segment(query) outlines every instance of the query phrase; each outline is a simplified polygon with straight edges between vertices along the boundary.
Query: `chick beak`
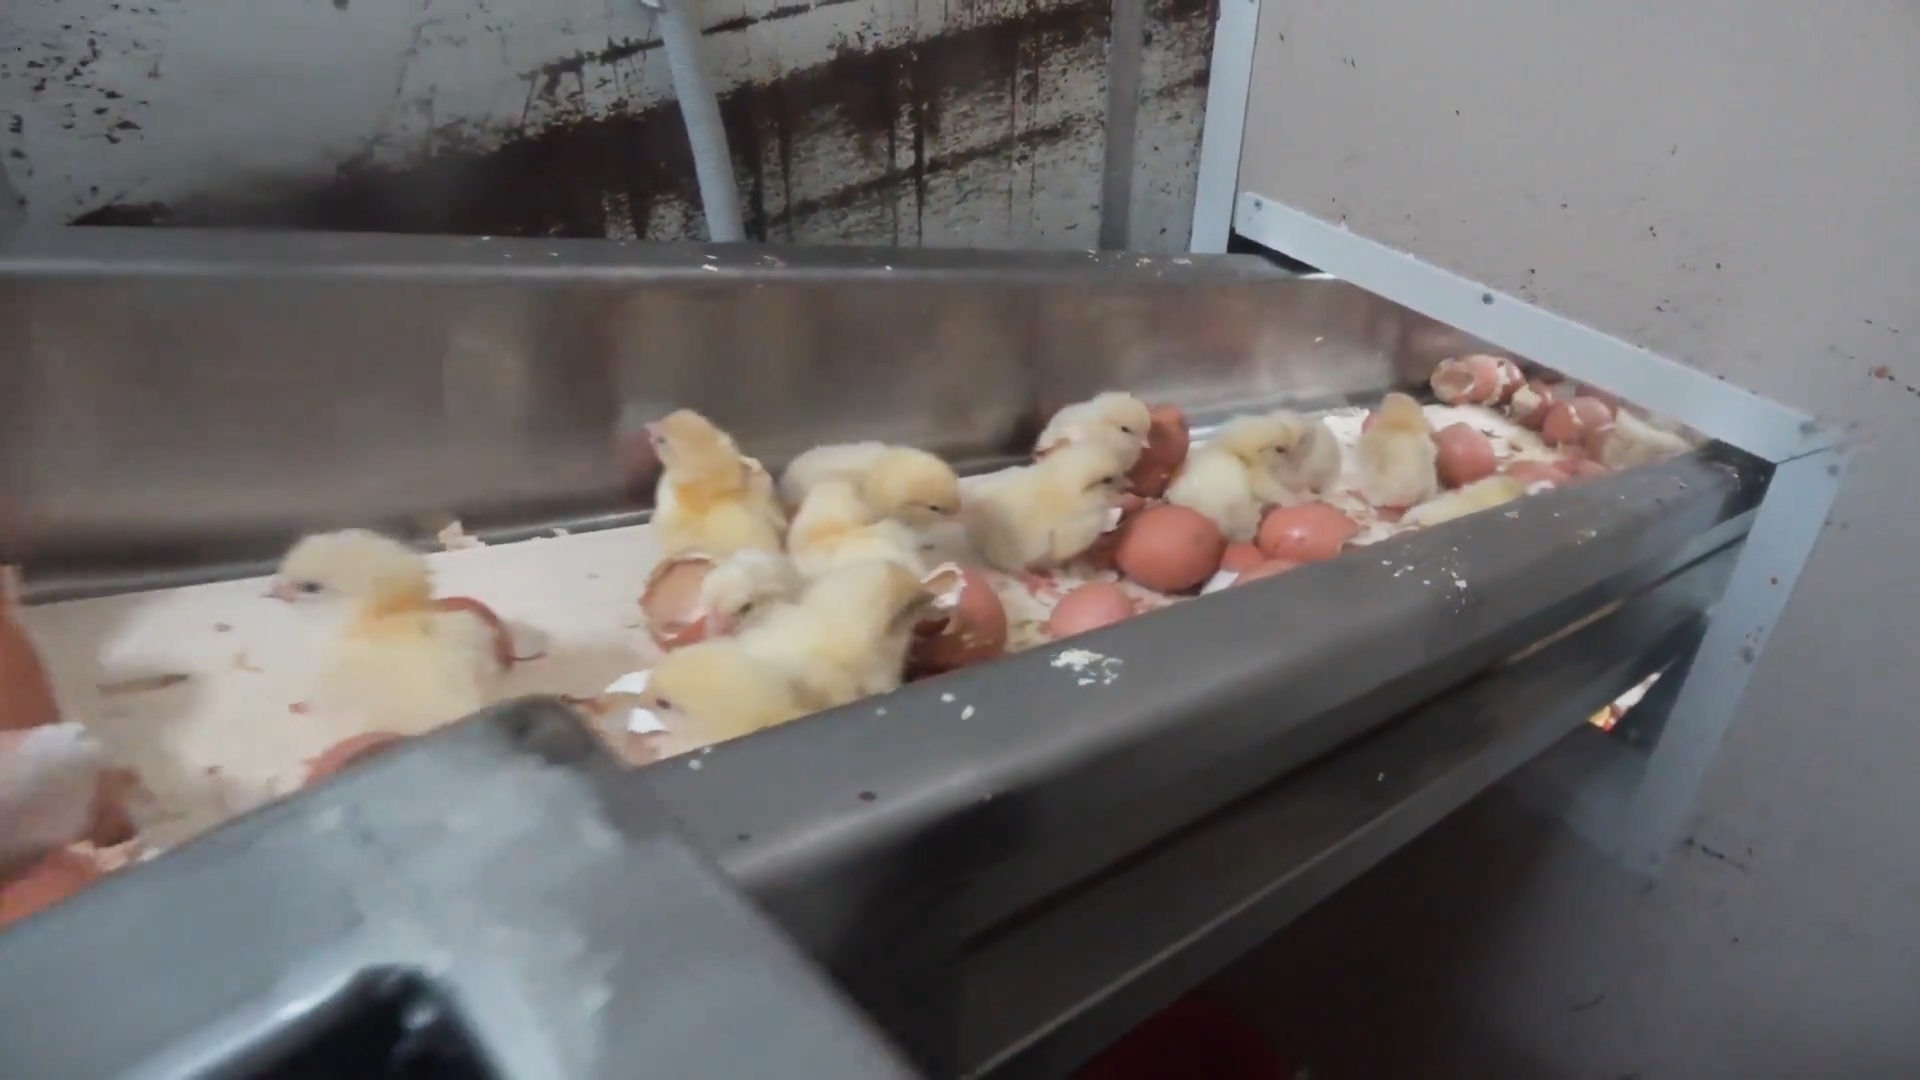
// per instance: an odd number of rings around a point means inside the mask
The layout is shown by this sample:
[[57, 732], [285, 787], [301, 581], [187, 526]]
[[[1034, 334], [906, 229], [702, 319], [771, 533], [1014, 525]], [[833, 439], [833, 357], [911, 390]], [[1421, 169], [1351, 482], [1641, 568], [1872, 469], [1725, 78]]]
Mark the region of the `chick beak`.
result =
[[291, 604], [298, 598], [299, 594], [297, 587], [292, 581], [282, 578], [275, 578], [269, 589], [263, 596]]
[[1142, 434], [1136, 437], [1136, 441], [1141, 449], [1144, 450], [1151, 448], [1151, 443], [1150, 434]]

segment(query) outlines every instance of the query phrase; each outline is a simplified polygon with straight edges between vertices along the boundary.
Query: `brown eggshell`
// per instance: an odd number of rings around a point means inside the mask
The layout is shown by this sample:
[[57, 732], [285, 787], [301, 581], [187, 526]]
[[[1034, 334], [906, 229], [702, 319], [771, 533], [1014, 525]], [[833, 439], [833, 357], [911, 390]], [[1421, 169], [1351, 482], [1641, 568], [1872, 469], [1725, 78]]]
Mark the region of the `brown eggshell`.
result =
[[1438, 399], [1446, 405], [1483, 403], [1494, 397], [1501, 388], [1501, 358], [1480, 354], [1466, 357], [1443, 360], [1437, 367], [1430, 379], [1430, 385]]
[[467, 612], [474, 615], [487, 625], [493, 637], [495, 659], [502, 669], [510, 668], [515, 662], [512, 636], [505, 622], [490, 606], [472, 597], [454, 596], [435, 599], [431, 605], [435, 610]]
[[1540, 429], [1543, 439], [1550, 445], [1580, 444], [1584, 439], [1588, 430], [1584, 420], [1571, 401], [1557, 401], [1547, 409]]
[[1226, 546], [1221, 561], [1220, 570], [1238, 574], [1242, 574], [1268, 561], [1266, 556], [1255, 544], [1246, 542], [1233, 542]]
[[1266, 561], [1240, 574], [1232, 584], [1238, 586], [1253, 581], [1282, 574], [1298, 568], [1302, 563], [1285, 560], [1274, 559]]
[[362, 733], [337, 742], [309, 760], [302, 786], [309, 786], [395, 747], [405, 738], [395, 732], [375, 731]]
[[1499, 363], [1499, 382], [1493, 395], [1485, 404], [1502, 406], [1507, 405], [1519, 388], [1526, 385], [1527, 379], [1517, 363], [1507, 358], [1500, 358]]
[[1049, 632], [1056, 640], [1088, 632], [1119, 622], [1136, 614], [1135, 603], [1119, 585], [1109, 582], [1092, 582], [1078, 587], [1066, 594], [1054, 607], [1047, 624]]
[[1199, 587], [1218, 570], [1226, 543], [1218, 527], [1210, 519], [1189, 507], [1166, 505], [1146, 509], [1127, 523], [1116, 551], [1116, 564], [1127, 577], [1146, 588], [1163, 593], [1177, 593]]
[[23, 730], [59, 721], [59, 709], [49, 678], [36, 648], [24, 629], [14, 618], [8, 601], [0, 601], [9, 606], [0, 612], [0, 731]]
[[1151, 423], [1148, 445], [1128, 475], [1132, 491], [1143, 497], [1154, 498], [1160, 497], [1186, 459], [1190, 444], [1190, 434], [1183, 411], [1175, 405], [1157, 405], [1150, 410]]
[[1440, 480], [1449, 487], [1460, 487], [1492, 475], [1498, 467], [1492, 443], [1484, 433], [1464, 423], [1456, 423], [1440, 429], [1434, 436], [1437, 452], [1436, 466]]
[[1593, 397], [1583, 396], [1575, 396], [1568, 401], [1588, 432], [1599, 430], [1611, 426], [1614, 422], [1614, 410], [1601, 400]]
[[1502, 473], [1529, 486], [1543, 482], [1557, 486], [1568, 482], [1569, 478], [1568, 474], [1557, 467], [1539, 461], [1516, 461], [1502, 469]]
[[1531, 430], [1540, 430], [1546, 418], [1549, 409], [1558, 399], [1556, 388], [1542, 380], [1530, 380], [1523, 389], [1517, 389], [1510, 401], [1511, 414], [1515, 420]]
[[138, 829], [127, 806], [128, 796], [141, 787], [138, 775], [130, 769], [113, 768], [101, 771], [96, 783], [95, 797], [87, 833], [84, 839], [97, 847], [111, 847], [130, 841], [138, 835]]
[[918, 676], [944, 673], [1004, 655], [1008, 634], [1008, 621], [1004, 606], [994, 591], [987, 576], [979, 569], [942, 570], [929, 577], [927, 586], [937, 592], [952, 589], [951, 576], [957, 574], [961, 582], [956, 606], [949, 611], [946, 618], [925, 623], [917, 632], [910, 653], [909, 668]]
[[52, 853], [31, 868], [0, 885], [0, 926], [7, 925], [54, 906], [97, 882], [103, 875], [92, 859], [68, 850], [60, 850]]
[[1336, 558], [1346, 542], [1359, 532], [1359, 525], [1336, 508], [1324, 503], [1310, 502], [1290, 507], [1277, 508], [1267, 513], [1261, 524], [1258, 537], [1259, 548], [1271, 559], [1300, 563]]
[[1619, 410], [1619, 400], [1616, 395], [1588, 384], [1582, 384], [1580, 388], [1580, 397], [1596, 401], [1604, 407], [1607, 411], [1609, 418], [1616, 416]]
[[690, 554], [663, 560], [650, 574], [640, 600], [643, 617], [650, 634], [661, 649], [670, 650], [705, 640], [708, 630], [706, 619], [701, 610], [701, 589], [705, 579], [716, 564], [706, 555]]

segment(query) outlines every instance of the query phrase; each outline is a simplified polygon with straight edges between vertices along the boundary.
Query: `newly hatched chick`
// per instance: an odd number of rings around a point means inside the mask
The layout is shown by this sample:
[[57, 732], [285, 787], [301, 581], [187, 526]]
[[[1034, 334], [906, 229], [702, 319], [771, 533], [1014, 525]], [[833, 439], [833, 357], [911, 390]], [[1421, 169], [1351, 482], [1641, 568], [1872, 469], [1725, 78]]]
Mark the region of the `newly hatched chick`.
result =
[[1342, 466], [1342, 449], [1335, 434], [1324, 419], [1284, 411], [1274, 414], [1288, 429], [1291, 441], [1281, 440], [1279, 460], [1271, 472], [1279, 488], [1273, 501], [1283, 506], [1296, 505], [1331, 489], [1338, 479]]
[[1437, 525], [1515, 500], [1526, 494], [1526, 483], [1506, 475], [1493, 475], [1417, 505], [1407, 512], [1402, 519], [1403, 524], [1420, 527]]
[[1662, 429], [1623, 407], [1615, 417], [1615, 426], [1599, 444], [1597, 457], [1602, 464], [1614, 469], [1626, 469], [1659, 462], [1688, 452], [1693, 448], [1684, 436]]
[[787, 538], [789, 555], [800, 574], [807, 579], [819, 578], [840, 567], [873, 560], [897, 562], [918, 576], [924, 573], [916, 532], [903, 522], [881, 515], [861, 494], [852, 480], [831, 478], [812, 487], [795, 516]]
[[759, 624], [732, 639], [747, 654], [772, 666], [798, 687], [801, 698], [817, 708], [828, 708], [899, 687], [914, 628], [932, 608], [934, 597], [917, 575], [894, 561], [867, 561], [845, 566], [811, 583], [796, 603], [776, 607]]
[[954, 517], [960, 509], [960, 488], [958, 475], [950, 465], [936, 455], [920, 449], [875, 442], [819, 446], [800, 455], [790, 463], [780, 480], [780, 493], [788, 506], [798, 510], [814, 487], [829, 480], [849, 481], [878, 514], [918, 528]]
[[747, 653], [736, 639], [713, 639], [669, 652], [652, 669], [636, 706], [651, 712], [668, 730], [672, 752], [732, 739], [799, 718], [822, 706], [805, 698], [799, 683], [777, 666]]
[[1215, 522], [1230, 540], [1250, 541], [1256, 533], [1263, 510], [1270, 504], [1300, 501], [1281, 480], [1281, 475], [1298, 476], [1301, 464], [1291, 460], [1309, 424], [1290, 413], [1240, 417], [1230, 421], [1204, 446], [1190, 454], [1181, 471], [1167, 491], [1166, 501], [1194, 509]]
[[1082, 402], [1063, 407], [1048, 422], [1035, 443], [1035, 455], [1046, 455], [1063, 446], [1090, 441], [1110, 443], [1119, 457], [1122, 470], [1130, 469], [1148, 445], [1152, 421], [1148, 406], [1134, 395], [1119, 391], [1108, 391]]
[[473, 609], [435, 606], [426, 559], [397, 541], [367, 530], [352, 529], [303, 538], [284, 557], [271, 595], [291, 601], [331, 601], [353, 605], [351, 614], [330, 646], [321, 692], [367, 714], [371, 726], [405, 735], [418, 734], [473, 713], [490, 702], [513, 650], [503, 641], [505, 630], [494, 618]]
[[699, 609], [707, 618], [709, 632], [716, 635], [728, 635], [755, 624], [776, 604], [790, 600], [799, 593], [802, 581], [792, 562], [785, 554], [755, 550], [742, 550], [716, 563], [701, 583]]
[[664, 468], [656, 489], [652, 525], [666, 557], [697, 551], [720, 558], [745, 549], [780, 551], [787, 521], [770, 477], [757, 462], [740, 454], [732, 438], [696, 411], [682, 409], [645, 426]]
[[1108, 439], [1062, 445], [1034, 464], [998, 473], [969, 493], [963, 514], [970, 542], [990, 566], [1011, 574], [1059, 566], [1088, 550], [1114, 524], [1127, 483], [1126, 454]]
[[1419, 402], [1404, 393], [1389, 393], [1376, 411], [1373, 424], [1360, 435], [1355, 448], [1360, 472], [1358, 488], [1363, 499], [1372, 506], [1382, 508], [1407, 508], [1432, 498], [1440, 490], [1436, 471], [1437, 449], [1432, 433]]

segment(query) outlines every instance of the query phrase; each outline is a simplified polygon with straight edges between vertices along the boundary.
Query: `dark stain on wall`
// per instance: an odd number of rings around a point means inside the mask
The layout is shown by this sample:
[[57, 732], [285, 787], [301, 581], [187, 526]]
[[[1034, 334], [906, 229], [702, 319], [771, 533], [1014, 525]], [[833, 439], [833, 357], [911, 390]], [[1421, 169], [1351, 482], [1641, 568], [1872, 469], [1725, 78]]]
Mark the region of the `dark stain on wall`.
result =
[[[1042, 59], [1107, 38], [1111, 0], [1069, 0], [1008, 19], [977, 24], [906, 44], [865, 50], [844, 48], [829, 61], [767, 82], [741, 85], [722, 95], [721, 109], [736, 165], [749, 235], [756, 239], [790, 239], [794, 221], [910, 187], [922, 208], [929, 178], [992, 157], [1017, 153], [1087, 134], [1085, 121], [1015, 126], [1010, 116], [1006, 135], [977, 145], [935, 153], [944, 105], [989, 91], [1024, 101], [1029, 117], [1041, 94]], [[603, 238], [634, 228], [645, 238], [651, 209], [666, 201], [698, 206], [694, 168], [677, 102], [669, 102], [501, 132], [444, 125], [399, 165], [371, 146], [316, 182], [239, 187], [160, 203], [109, 204], [75, 217], [72, 225], [133, 225]], [[879, 171], [824, 195], [795, 197], [795, 148], [815, 138], [845, 138], [850, 132], [862, 157], [882, 165]], [[529, 92], [554, 96], [563, 81], [657, 47], [657, 41], [623, 41], [528, 72]], [[1198, 43], [1202, 85], [1218, 0], [1152, 0], [1149, 30], [1203, 22], [1205, 31], [1184, 36]], [[895, 220], [894, 242], [918, 242], [922, 222]], [[846, 0], [770, 12], [756, 21], [787, 17]], [[1189, 77], [1163, 92], [1185, 90], [1196, 81]], [[736, 32], [744, 27], [719, 26], [708, 33]]]

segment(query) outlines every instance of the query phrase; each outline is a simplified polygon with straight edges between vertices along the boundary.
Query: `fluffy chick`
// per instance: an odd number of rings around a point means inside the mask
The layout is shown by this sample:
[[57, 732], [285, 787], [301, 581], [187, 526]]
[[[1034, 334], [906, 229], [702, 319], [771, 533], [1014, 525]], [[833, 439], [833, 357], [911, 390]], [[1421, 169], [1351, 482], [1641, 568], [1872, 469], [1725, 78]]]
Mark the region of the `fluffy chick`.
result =
[[1192, 508], [1215, 522], [1230, 540], [1248, 541], [1254, 538], [1264, 506], [1294, 497], [1280, 479], [1282, 471], [1296, 472], [1289, 458], [1299, 443], [1302, 426], [1289, 414], [1244, 416], [1228, 422], [1207, 444], [1191, 454], [1166, 494], [1167, 502]]
[[964, 517], [970, 542], [990, 566], [1011, 574], [1059, 566], [1085, 552], [1112, 527], [1127, 487], [1126, 453], [1107, 439], [1063, 445], [1032, 465], [1004, 470], [969, 492]]
[[800, 592], [802, 581], [792, 562], [785, 554], [752, 550], [743, 550], [717, 562], [701, 583], [699, 609], [708, 620], [709, 632], [716, 635], [728, 635], [755, 624], [777, 603], [790, 600]]
[[681, 409], [645, 427], [664, 468], [656, 489], [653, 528], [666, 557], [695, 551], [722, 558], [744, 549], [779, 551], [787, 522], [770, 476], [758, 462], [742, 455], [731, 437], [696, 411]]
[[1130, 469], [1148, 445], [1152, 421], [1148, 406], [1137, 397], [1121, 391], [1107, 391], [1086, 401], [1065, 406], [1049, 420], [1035, 443], [1035, 455], [1046, 455], [1061, 447], [1093, 440], [1111, 444], [1119, 458], [1122, 470]]
[[1636, 415], [1628, 409], [1621, 408], [1615, 418], [1614, 428], [1598, 444], [1598, 460], [1609, 468], [1626, 469], [1659, 462], [1688, 452], [1693, 448], [1684, 436], [1663, 429]]
[[1419, 527], [1427, 527], [1447, 522], [1518, 499], [1526, 494], [1526, 484], [1506, 475], [1493, 475], [1422, 503], [1409, 510], [1402, 519], [1404, 524]]
[[1404, 393], [1388, 393], [1376, 412], [1372, 426], [1360, 435], [1355, 450], [1359, 467], [1359, 493], [1372, 506], [1384, 508], [1406, 508], [1431, 499], [1440, 490], [1436, 471], [1437, 449], [1431, 429], [1418, 402]]
[[936, 455], [920, 449], [875, 442], [818, 446], [796, 457], [781, 476], [780, 492], [787, 505], [798, 510], [814, 487], [831, 480], [852, 482], [863, 499], [881, 515], [918, 528], [955, 517], [961, 505], [959, 477], [952, 467]]
[[1282, 410], [1272, 415], [1288, 433], [1277, 441], [1279, 459], [1269, 472], [1278, 486], [1271, 500], [1283, 506], [1295, 505], [1331, 489], [1339, 477], [1342, 466], [1342, 450], [1337, 438], [1325, 420]]
[[813, 486], [796, 514], [786, 542], [795, 568], [807, 579], [819, 578], [843, 566], [874, 560], [896, 562], [912, 571], [916, 577], [924, 573], [917, 534], [906, 523], [884, 516], [863, 497], [853, 481], [833, 478]]
[[748, 653], [736, 639], [715, 639], [671, 651], [654, 666], [636, 705], [653, 713], [668, 730], [672, 752], [729, 740], [797, 719], [821, 706], [805, 697], [801, 686], [782, 669]]
[[294, 546], [282, 561], [272, 595], [287, 600], [351, 604], [351, 614], [329, 647], [322, 693], [366, 714], [372, 726], [406, 735], [418, 734], [477, 711], [493, 700], [503, 668], [502, 629], [496, 618], [471, 608], [441, 608], [433, 599], [428, 565], [422, 556], [393, 539], [362, 529], [307, 536]]
[[776, 607], [762, 622], [732, 639], [748, 655], [766, 663], [797, 687], [800, 697], [818, 709], [836, 706], [899, 687], [915, 626], [931, 608], [934, 598], [916, 574], [894, 561], [865, 561], [842, 567], [811, 583], [796, 603]]

